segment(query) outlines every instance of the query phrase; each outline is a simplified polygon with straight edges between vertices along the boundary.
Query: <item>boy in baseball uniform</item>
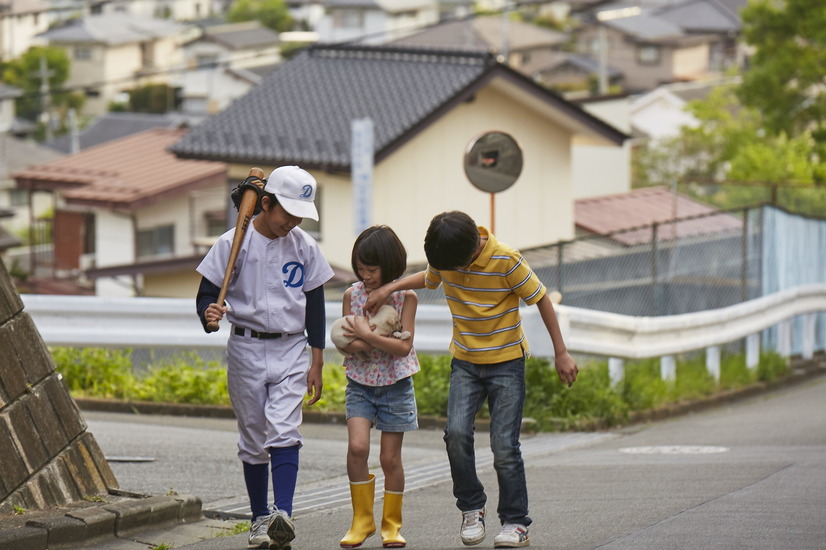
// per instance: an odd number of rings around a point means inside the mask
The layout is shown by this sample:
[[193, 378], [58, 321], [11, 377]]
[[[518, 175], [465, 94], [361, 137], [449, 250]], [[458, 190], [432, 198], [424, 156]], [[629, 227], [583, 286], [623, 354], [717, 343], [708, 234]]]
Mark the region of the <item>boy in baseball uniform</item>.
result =
[[[315, 240], [298, 226], [304, 218], [320, 219], [314, 203], [317, 185], [312, 175], [297, 166], [283, 166], [274, 170], [268, 178], [260, 199], [261, 212], [252, 220], [242, 242], [226, 295], [229, 306], [217, 303], [235, 231], [231, 229], [222, 235], [209, 251], [197, 269], [202, 278], [196, 301], [198, 315], [204, 327], [226, 315], [231, 327], [227, 345], [228, 389], [239, 432], [238, 455], [242, 462], [252, 517], [248, 548], [290, 549], [295, 532], [291, 518], [302, 437], [298, 428], [302, 420], [302, 404], [305, 392], [310, 398], [308, 404], [314, 404], [321, 396], [323, 357], [326, 327], [323, 284], [332, 279], [333, 271]], [[271, 470], [274, 504], [268, 506], [268, 490]]]

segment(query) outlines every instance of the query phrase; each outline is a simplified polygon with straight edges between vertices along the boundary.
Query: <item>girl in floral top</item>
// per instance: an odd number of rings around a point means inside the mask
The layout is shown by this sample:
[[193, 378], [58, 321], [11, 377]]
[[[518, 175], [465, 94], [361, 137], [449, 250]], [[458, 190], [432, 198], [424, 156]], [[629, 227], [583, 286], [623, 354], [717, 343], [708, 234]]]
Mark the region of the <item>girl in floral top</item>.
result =
[[344, 365], [347, 378], [346, 399], [346, 413], [348, 433], [347, 471], [349, 476], [353, 511], [353, 521], [350, 529], [340, 543], [343, 548], [356, 548], [376, 531], [373, 513], [375, 476], [369, 473], [370, 430], [374, 426], [381, 432], [380, 461], [385, 478], [381, 534], [384, 547], [404, 547], [407, 541], [400, 535], [402, 500], [405, 481], [401, 453], [404, 432], [418, 428], [417, 414], [412, 375], [419, 371], [419, 363], [412, 345], [417, 301], [416, 292], [409, 290], [393, 293], [386, 301], [398, 311], [403, 330], [410, 332], [410, 338], [404, 340], [378, 335], [372, 331], [362, 309], [371, 291], [400, 277], [406, 269], [406, 250], [393, 230], [386, 226], [373, 226], [362, 232], [354, 243], [351, 259], [352, 267], [359, 280], [345, 291], [343, 299], [343, 315], [355, 315], [345, 328], [345, 334], [356, 339], [342, 350], [346, 355]]

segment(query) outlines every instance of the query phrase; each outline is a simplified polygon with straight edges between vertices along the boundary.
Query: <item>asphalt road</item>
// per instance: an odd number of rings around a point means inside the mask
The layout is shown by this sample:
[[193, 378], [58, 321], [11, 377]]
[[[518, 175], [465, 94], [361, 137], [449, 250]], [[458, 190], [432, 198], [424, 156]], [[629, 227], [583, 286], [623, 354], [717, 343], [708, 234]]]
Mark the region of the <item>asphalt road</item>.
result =
[[[677, 418], [615, 431], [571, 434], [540, 434], [523, 438], [533, 522], [530, 533], [533, 548], [661, 550], [666, 549], [826, 549], [826, 381], [823, 377], [734, 404]], [[165, 494], [170, 490], [202, 496], [205, 510], [225, 510], [245, 501], [239, 465], [235, 456], [235, 434], [233, 421], [84, 413], [90, 429], [109, 458], [122, 489], [147, 494]], [[335, 548], [350, 524], [350, 514], [344, 465], [346, 434], [343, 426], [306, 424], [297, 502], [295, 550]], [[440, 430], [422, 430], [406, 435], [405, 462], [408, 476], [403, 533], [412, 549], [465, 549], [458, 537], [460, 517], [454, 505]], [[116, 541], [97, 546], [93, 550], [136, 550], [164, 542], [186, 550], [245, 549], [246, 535], [211, 538], [222, 529], [214, 523], [205, 523], [143, 534], [134, 541]], [[477, 548], [491, 548], [497, 528], [495, 510], [498, 493], [485, 434], [479, 434], [479, 466], [489, 497], [489, 537]], [[369, 538], [362, 548], [381, 548], [380, 536]], [[151, 458], [151, 462], [118, 462], [118, 457]], [[371, 465], [380, 473], [375, 449]]]

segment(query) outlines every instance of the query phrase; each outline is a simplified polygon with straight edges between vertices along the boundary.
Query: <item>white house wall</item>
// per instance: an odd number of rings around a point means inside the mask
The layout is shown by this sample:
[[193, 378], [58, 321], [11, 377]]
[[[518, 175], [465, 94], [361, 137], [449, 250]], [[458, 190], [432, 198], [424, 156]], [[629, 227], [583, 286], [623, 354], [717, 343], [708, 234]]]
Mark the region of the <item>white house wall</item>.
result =
[[233, 100], [249, 92], [253, 85], [230, 74], [224, 69], [188, 70], [182, 75], [183, 99], [182, 111], [191, 114], [212, 114], [221, 111]]
[[690, 47], [685, 47], [674, 50], [673, 55], [674, 78], [692, 80], [708, 75], [709, 71], [710, 57], [710, 46], [707, 42]]
[[[96, 267], [127, 264], [134, 262], [135, 256], [133, 222], [130, 214], [98, 209], [95, 213], [95, 232], [96, 246], [95, 259]], [[95, 283], [95, 292], [97, 296], [130, 297], [134, 295], [132, 288], [128, 287], [130, 280], [124, 277], [118, 280], [107, 278], [97, 279]]]
[[151, 18], [166, 18], [178, 21], [185, 21], [203, 18], [214, 12], [208, 0], [129, 0], [106, 3], [103, 4], [102, 13], [128, 13], [132, 15]]
[[653, 94], [660, 94], [656, 98], [635, 109], [632, 115], [634, 125], [653, 139], [659, 139], [678, 135], [682, 126], [695, 127], [698, 122], [685, 108], [686, 103], [668, 92], [654, 90]]
[[572, 148], [573, 182], [574, 199], [629, 192], [631, 188], [631, 145], [627, 142], [621, 147], [605, 147], [585, 145], [577, 145]]
[[71, 61], [71, 73], [66, 87], [84, 86], [97, 89], [102, 93], [97, 97], [88, 96], [84, 109], [84, 114], [97, 115], [108, 112], [108, 105], [115, 97], [121, 91], [152, 82], [174, 84], [178, 73], [165, 71], [167, 69], [180, 67], [183, 61], [176, 37], [156, 41], [154, 47], [154, 64], [159, 73], [145, 77], [140, 81], [135, 77], [135, 73], [145, 68], [139, 43], [103, 46], [90, 44], [91, 52], [91, 60], [80, 60], [75, 58], [74, 53], [79, 44], [60, 44], [67, 52]]
[[[575, 144], [572, 148], [573, 195], [575, 199], [627, 192], [631, 190], [631, 145], [627, 141], [622, 147]], [[585, 110], [624, 132], [630, 133], [630, 111], [629, 100], [626, 96], [603, 101], [586, 102], [581, 105]]]
[[188, 193], [168, 198], [136, 211], [135, 215], [136, 221], [136, 231], [145, 230], [170, 225], [174, 225], [174, 256], [187, 256], [194, 253], [191, 216], [192, 216], [190, 199]]
[[0, 61], [7, 61], [17, 58], [28, 50], [35, 42], [35, 36], [48, 30], [49, 20], [46, 10], [42, 12], [22, 14], [18, 13], [8, 13], [0, 15], [0, 57]]

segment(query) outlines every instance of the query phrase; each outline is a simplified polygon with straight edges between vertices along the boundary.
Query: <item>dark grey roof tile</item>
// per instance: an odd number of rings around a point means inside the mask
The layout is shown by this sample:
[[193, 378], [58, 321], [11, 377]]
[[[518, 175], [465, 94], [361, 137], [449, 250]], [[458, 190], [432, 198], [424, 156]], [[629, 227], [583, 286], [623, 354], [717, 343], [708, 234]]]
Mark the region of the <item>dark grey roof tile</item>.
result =
[[405, 49], [337, 46], [311, 48], [277, 68], [246, 95], [230, 104], [223, 112], [209, 118], [173, 147], [173, 153], [186, 157], [230, 159], [234, 162], [252, 161], [275, 165], [291, 162], [317, 167], [348, 168], [350, 160], [350, 124], [352, 119], [368, 117], [374, 122], [376, 151], [380, 152], [483, 74], [491, 60], [488, 55], [444, 53]]

